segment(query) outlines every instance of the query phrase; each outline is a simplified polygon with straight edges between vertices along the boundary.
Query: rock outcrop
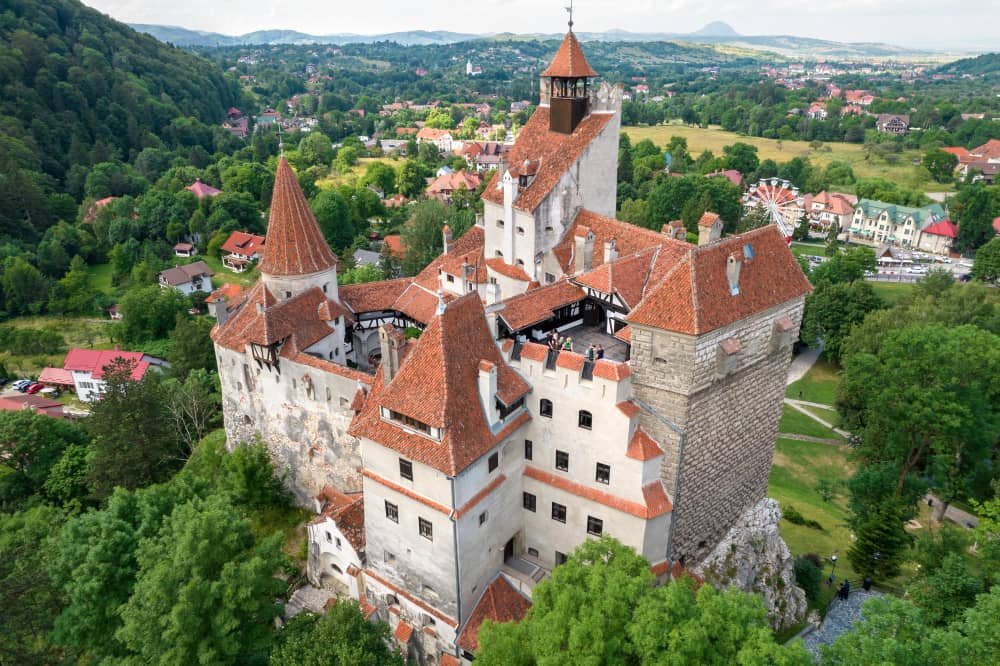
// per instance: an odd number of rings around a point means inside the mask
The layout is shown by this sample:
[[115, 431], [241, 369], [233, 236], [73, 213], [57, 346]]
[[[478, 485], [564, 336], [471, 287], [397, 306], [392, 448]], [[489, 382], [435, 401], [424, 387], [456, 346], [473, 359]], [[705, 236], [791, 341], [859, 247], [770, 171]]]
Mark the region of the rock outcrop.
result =
[[771, 624], [776, 629], [787, 627], [801, 621], [807, 609], [805, 594], [796, 584], [791, 553], [779, 534], [778, 526], [782, 513], [776, 500], [765, 498], [745, 512], [716, 547], [693, 571], [715, 587], [734, 586], [747, 592], [759, 593], [764, 598]]

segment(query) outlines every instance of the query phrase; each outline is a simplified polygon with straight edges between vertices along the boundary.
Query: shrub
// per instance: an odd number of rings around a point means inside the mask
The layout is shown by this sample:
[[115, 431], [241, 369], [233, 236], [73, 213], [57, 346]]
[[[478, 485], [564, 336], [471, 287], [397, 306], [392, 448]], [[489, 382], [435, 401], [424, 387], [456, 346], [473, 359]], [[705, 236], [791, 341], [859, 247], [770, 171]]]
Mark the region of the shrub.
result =
[[819, 566], [807, 555], [802, 557], [796, 558], [794, 562], [794, 572], [797, 585], [805, 592], [807, 599], [814, 601], [818, 598], [822, 579], [822, 572]]
[[790, 505], [784, 509], [783, 517], [791, 523], [822, 531], [823, 529], [821, 524], [814, 520], [805, 518], [794, 506]]

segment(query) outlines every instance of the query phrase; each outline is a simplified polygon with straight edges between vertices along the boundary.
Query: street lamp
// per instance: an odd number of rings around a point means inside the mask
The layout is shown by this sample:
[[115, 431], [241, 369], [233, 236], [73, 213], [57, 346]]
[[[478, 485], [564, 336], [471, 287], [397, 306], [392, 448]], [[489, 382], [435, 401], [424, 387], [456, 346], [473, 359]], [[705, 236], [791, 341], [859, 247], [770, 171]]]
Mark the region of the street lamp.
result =
[[835, 571], [838, 558], [836, 554], [831, 556], [832, 566], [831, 573], [829, 577], [828, 584], [832, 585], [835, 580]]

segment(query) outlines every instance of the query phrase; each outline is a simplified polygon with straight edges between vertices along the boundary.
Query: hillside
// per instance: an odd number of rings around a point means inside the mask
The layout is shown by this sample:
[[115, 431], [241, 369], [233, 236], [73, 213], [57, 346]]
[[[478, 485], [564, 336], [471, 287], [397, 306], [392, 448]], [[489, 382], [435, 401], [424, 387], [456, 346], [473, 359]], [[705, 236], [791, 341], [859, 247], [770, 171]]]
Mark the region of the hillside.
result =
[[965, 75], [984, 78], [993, 81], [1000, 80], [1000, 53], [990, 53], [971, 58], [965, 58], [940, 67], [937, 71], [942, 74]]
[[0, 23], [0, 212], [0, 236], [31, 241], [55, 218], [66, 219], [76, 205], [51, 195], [69, 191], [78, 202], [89, 165], [116, 160], [131, 161], [143, 147], [196, 142], [212, 153], [212, 130], [229, 106], [240, 104], [239, 90], [212, 64], [192, 54], [167, 46], [72, 0], [4, 0]]

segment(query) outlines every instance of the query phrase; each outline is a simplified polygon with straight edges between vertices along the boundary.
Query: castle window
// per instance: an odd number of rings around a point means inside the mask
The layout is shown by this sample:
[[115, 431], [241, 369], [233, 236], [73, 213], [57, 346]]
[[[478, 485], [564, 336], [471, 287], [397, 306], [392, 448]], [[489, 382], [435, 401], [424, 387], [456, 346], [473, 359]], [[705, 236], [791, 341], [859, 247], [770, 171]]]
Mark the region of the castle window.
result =
[[398, 509], [397, 505], [388, 501], [385, 501], [385, 506], [386, 518], [393, 522], [397, 523], [399, 522]]
[[608, 485], [610, 482], [610, 473], [611, 469], [609, 465], [602, 463], [597, 463], [596, 468], [596, 482]]
[[399, 458], [399, 468], [400, 476], [404, 479], [413, 481], [413, 471], [412, 462], [403, 458]]
[[516, 261], [516, 265], [523, 267], [524, 265], [524, 261], [520, 259], [517, 259]]
[[[395, 561], [396, 557], [393, 553], [387, 550], [384, 550], [384, 562], [389, 563]], [[388, 604], [398, 603], [393, 595], [387, 595], [386, 602]], [[393, 601], [389, 601], [389, 597], [392, 597]]]
[[532, 440], [527, 440], [527, 438], [524, 442], [524, 460], [533, 460], [533, 444]]
[[545, 275], [545, 283], [550, 284], [555, 282], [555, 276], [551, 273], [546, 272]]
[[541, 399], [539, 405], [539, 412], [541, 416], [551, 418], [553, 413], [553, 405], [551, 401], [547, 399]]
[[527, 550], [528, 555], [532, 556], [533, 557], [538, 557], [539, 555], [539, 551], [535, 548], [530, 548], [530, 546]]
[[500, 250], [496, 250], [495, 252], [495, 256], [499, 258], [503, 258], [503, 252]]
[[452, 275], [448, 274], [446, 274], [446, 281], [449, 283], [454, 283], [454, 278]]
[[488, 463], [488, 471], [491, 473], [498, 468], [499, 460], [499, 453], [496, 452], [489, 456]]
[[504, 220], [497, 220], [496, 223], [496, 227], [499, 229], [503, 229], [505, 225], [505, 224]]
[[603, 532], [603, 520], [588, 515], [587, 524], [587, 533], [594, 536], [601, 536]]
[[285, 291], [285, 298], [291, 298], [292, 294], [293, 293], [289, 291]]
[[559, 551], [555, 551], [555, 565], [561, 565], [567, 561], [567, 555]]
[[555, 454], [555, 466], [557, 470], [564, 471], [568, 471], [569, 461], [569, 454], [566, 452], [557, 450]]
[[522, 500], [523, 508], [529, 511], [534, 512], [536, 511], [536, 497], [533, 493], [523, 492], [522, 496]]
[[591, 412], [584, 410], [580, 410], [578, 413], [578, 426], [581, 428], [588, 429], [588, 430], [592, 429], [592, 421], [593, 421]]
[[485, 511], [480, 514], [479, 513], [478, 522], [480, 526], [481, 526], [487, 522], [488, 516], [488, 512]]
[[522, 236], [526, 233], [525, 232], [524, 228], [520, 226], [516, 226], [516, 231], [518, 235]]
[[567, 511], [566, 506], [555, 502], [553, 502], [551, 515], [552, 519], [558, 522], [566, 523]]
[[338, 537], [339, 538], [335, 538], [335, 544], [337, 549], [341, 549], [342, 548], [342, 544], [340, 538]]
[[433, 542], [433, 526], [431, 522], [423, 518], [418, 518], [419, 535]]
[[329, 283], [324, 283], [322, 287], [323, 294], [324, 293], [328, 293], [328, 291]]
[[325, 533], [326, 540], [328, 543], [332, 543], [333, 539], [331, 534], [328, 530]]

